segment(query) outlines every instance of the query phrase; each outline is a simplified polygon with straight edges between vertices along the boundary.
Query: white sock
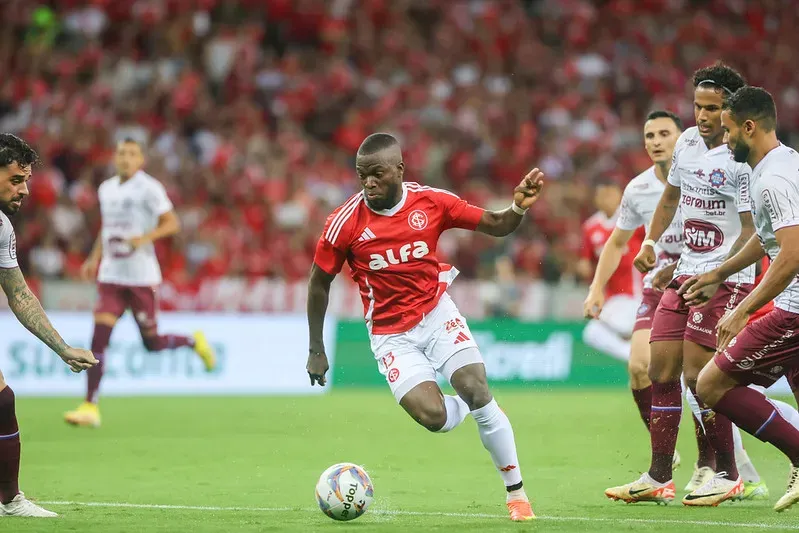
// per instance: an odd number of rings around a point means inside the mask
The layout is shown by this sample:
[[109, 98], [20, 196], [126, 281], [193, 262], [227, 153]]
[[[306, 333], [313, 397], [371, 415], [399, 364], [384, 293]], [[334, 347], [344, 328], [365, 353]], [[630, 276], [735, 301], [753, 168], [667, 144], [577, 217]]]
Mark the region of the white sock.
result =
[[776, 400], [769, 398], [772, 404], [776, 406], [781, 416], [793, 426], [799, 430], [799, 413], [796, 408], [789, 404], [780, 400]]
[[684, 387], [685, 397], [688, 404], [694, 416], [698, 420], [700, 427], [704, 429], [703, 420], [701, 410], [695, 397], [691, 391], [689, 387]]
[[522, 478], [519, 466], [513, 430], [508, 418], [498, 406], [496, 400], [492, 399], [486, 406], [470, 412], [477, 424], [481, 440], [484, 446], [488, 450], [495, 465], [506, 487], [516, 485], [522, 482]]
[[599, 320], [591, 320], [584, 329], [583, 334], [583, 341], [588, 345], [595, 349], [605, 353], [621, 361], [628, 361], [630, 356], [630, 342], [622, 338], [611, 328]]
[[444, 398], [447, 416], [446, 424], [437, 432], [442, 433], [450, 431], [462, 423], [465, 418], [470, 412], [468, 405], [458, 396], [445, 395]]

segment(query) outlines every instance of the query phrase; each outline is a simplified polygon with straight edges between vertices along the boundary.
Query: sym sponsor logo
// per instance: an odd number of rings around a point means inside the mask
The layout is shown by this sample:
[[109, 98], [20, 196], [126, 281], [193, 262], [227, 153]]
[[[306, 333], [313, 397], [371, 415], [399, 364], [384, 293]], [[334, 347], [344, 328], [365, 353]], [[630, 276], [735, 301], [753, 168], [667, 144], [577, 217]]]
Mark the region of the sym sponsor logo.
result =
[[690, 250], [700, 253], [707, 253], [717, 249], [723, 244], [724, 236], [720, 228], [714, 224], [703, 220], [695, 219], [689, 219], [684, 222], [684, 232], [685, 242]]

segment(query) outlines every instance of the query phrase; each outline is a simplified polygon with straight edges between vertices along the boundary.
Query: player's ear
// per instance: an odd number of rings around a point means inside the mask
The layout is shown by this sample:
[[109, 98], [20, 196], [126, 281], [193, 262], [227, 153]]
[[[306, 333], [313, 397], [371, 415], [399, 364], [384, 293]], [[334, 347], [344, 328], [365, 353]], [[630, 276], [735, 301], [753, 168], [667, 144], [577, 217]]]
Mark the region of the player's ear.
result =
[[404, 163], [405, 162], [401, 161], [397, 164], [397, 167], [400, 178], [402, 178], [404, 174]]

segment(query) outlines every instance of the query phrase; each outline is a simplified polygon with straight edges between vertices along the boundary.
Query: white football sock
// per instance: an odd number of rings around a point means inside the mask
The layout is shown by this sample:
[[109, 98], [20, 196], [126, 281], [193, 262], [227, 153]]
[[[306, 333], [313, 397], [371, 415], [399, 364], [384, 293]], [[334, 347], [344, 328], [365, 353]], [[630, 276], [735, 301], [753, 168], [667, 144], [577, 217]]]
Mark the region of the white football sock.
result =
[[470, 412], [468, 405], [458, 396], [444, 395], [444, 401], [447, 415], [446, 424], [437, 432], [442, 433], [450, 431], [462, 423], [465, 418]]
[[777, 408], [781, 416], [793, 426], [799, 430], [799, 413], [796, 408], [786, 402], [769, 398], [769, 399]]
[[522, 482], [522, 478], [519, 466], [513, 430], [508, 418], [498, 406], [496, 400], [492, 399], [486, 406], [470, 412], [477, 424], [481, 440], [484, 446], [488, 450], [495, 465], [506, 487], [516, 485]]
[[628, 361], [630, 356], [630, 342], [622, 338], [611, 328], [599, 320], [591, 320], [584, 329], [583, 334], [583, 341], [588, 345], [621, 361]]

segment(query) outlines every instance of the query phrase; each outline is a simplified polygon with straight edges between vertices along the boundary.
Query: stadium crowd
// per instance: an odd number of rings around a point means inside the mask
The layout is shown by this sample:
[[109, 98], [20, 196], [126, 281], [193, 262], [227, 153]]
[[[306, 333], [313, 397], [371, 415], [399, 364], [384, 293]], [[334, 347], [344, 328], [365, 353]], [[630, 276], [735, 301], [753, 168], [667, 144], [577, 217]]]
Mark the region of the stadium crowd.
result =
[[539, 165], [547, 175], [546, 193], [518, 232], [505, 241], [455, 231], [443, 237], [440, 252], [469, 278], [496, 276], [553, 280], [573, 275], [581, 243], [580, 223], [592, 213], [592, 185], [601, 179], [624, 183], [650, 165], [641, 141], [641, 120], [652, 108], [669, 108], [693, 124], [688, 75], [696, 68], [722, 58], [776, 95], [784, 143], [794, 141], [799, 130], [799, 74], [792, 54], [799, 49], [799, 4], [792, 0], [606, 0], [68, 0], [0, 2], [0, 18], [12, 28], [0, 34], [0, 64], [8, 66], [0, 80], [0, 131], [16, 132], [34, 144], [44, 158], [31, 183], [31, 196], [16, 223], [21, 266], [38, 278], [75, 278], [98, 230], [97, 185], [110, 174], [114, 141], [131, 136], [149, 147], [148, 171], [164, 183], [184, 224], [181, 236], [158, 244], [165, 280], [188, 289], [211, 277], [229, 276], [301, 279], [307, 275], [316, 239], [327, 214], [357, 189], [352, 156], [363, 138], [372, 131], [390, 131], [402, 138], [408, 179], [451, 189], [478, 205], [505, 207], [509, 192], [530, 166]]

